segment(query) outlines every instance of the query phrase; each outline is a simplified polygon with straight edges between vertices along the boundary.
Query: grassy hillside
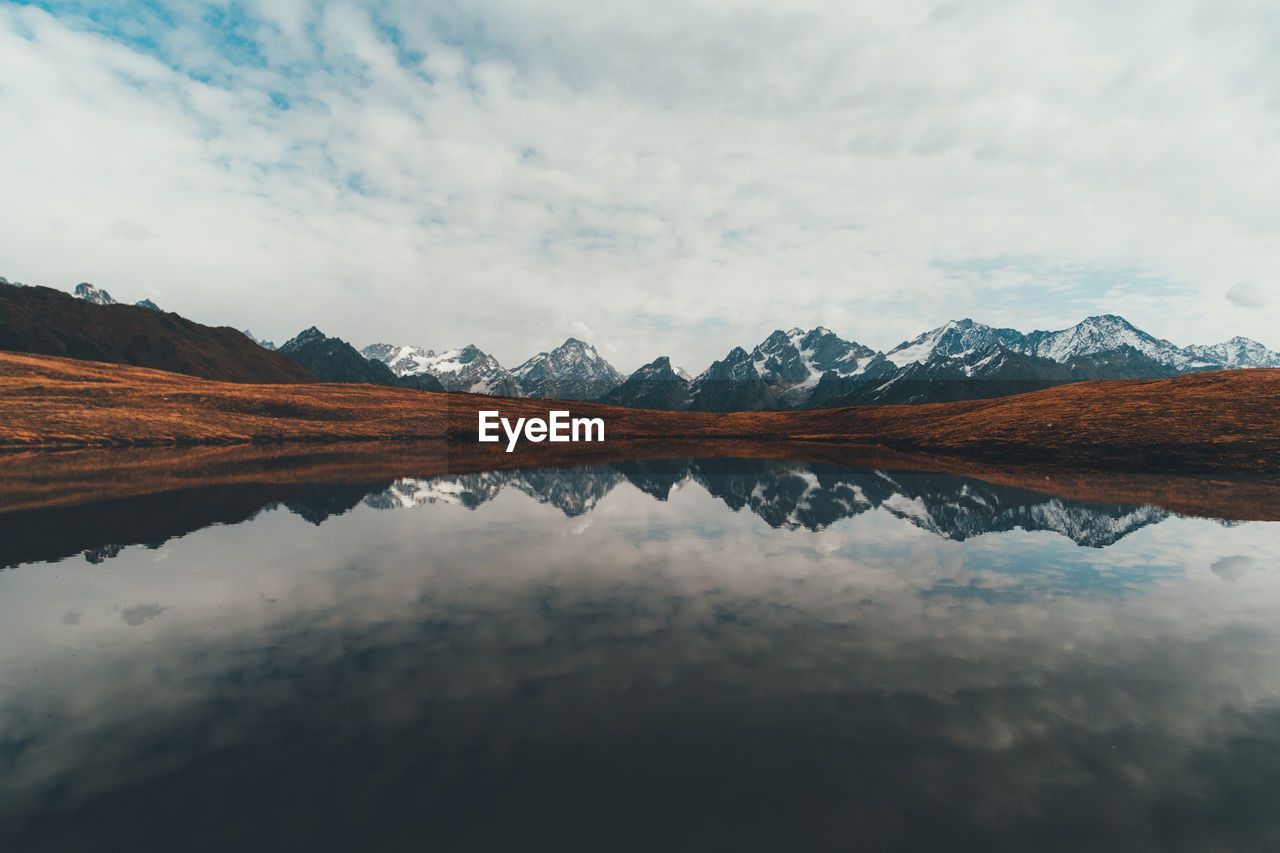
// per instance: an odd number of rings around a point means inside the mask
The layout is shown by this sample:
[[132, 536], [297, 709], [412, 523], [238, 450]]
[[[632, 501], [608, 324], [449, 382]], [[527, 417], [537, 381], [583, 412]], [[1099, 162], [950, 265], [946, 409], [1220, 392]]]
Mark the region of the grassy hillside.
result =
[[[860, 407], [806, 412], [680, 413], [621, 408], [589, 403], [480, 397], [365, 385], [316, 384], [256, 385], [215, 382], [159, 371], [58, 358], [0, 352], [0, 447], [19, 448], [97, 445], [368, 441], [445, 438], [466, 443], [475, 441], [478, 409], [497, 409], [507, 416], [545, 416], [551, 409], [568, 409], [576, 415], [605, 418], [607, 440], [640, 439], [752, 440], [858, 444], [996, 460], [1060, 462], [1138, 468], [1280, 473], [1280, 370], [1245, 370], [1190, 374], [1171, 379], [1079, 383], [1001, 399], [914, 406]], [[582, 455], [590, 446], [541, 444], [538, 453]]]

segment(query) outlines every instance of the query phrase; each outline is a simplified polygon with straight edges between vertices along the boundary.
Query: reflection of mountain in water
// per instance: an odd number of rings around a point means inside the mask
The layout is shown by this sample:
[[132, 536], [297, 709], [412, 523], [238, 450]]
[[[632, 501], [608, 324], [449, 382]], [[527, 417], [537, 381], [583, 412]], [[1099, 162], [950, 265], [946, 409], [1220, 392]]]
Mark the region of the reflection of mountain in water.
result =
[[510, 485], [542, 503], [555, 506], [571, 517], [587, 513], [623, 479], [659, 500], [666, 501], [672, 489], [693, 480], [735, 511], [747, 508], [774, 528], [821, 530], [837, 521], [879, 508], [945, 538], [961, 541], [980, 534], [1018, 529], [1057, 532], [1086, 547], [1105, 547], [1137, 529], [1167, 518], [1171, 513], [1144, 505], [1082, 502], [948, 474], [902, 473], [849, 469], [842, 466], [761, 460], [713, 459], [636, 461], [578, 468], [500, 472], [416, 480], [401, 480], [365, 499], [365, 503], [378, 509], [445, 502], [459, 503], [472, 509], [496, 496], [504, 485]]
[[0, 567], [83, 554], [90, 562], [103, 562], [131, 543], [158, 547], [168, 539], [215, 524], [233, 524], [250, 519], [264, 508], [282, 507], [315, 525], [363, 504], [379, 510], [448, 503], [476, 510], [509, 486], [574, 518], [590, 512], [623, 480], [662, 502], [668, 499], [672, 490], [693, 481], [736, 512], [745, 508], [775, 528], [819, 530], [872, 509], [881, 509], [942, 537], [954, 540], [1015, 529], [1056, 532], [1083, 546], [1103, 547], [1142, 527], [1162, 520], [1171, 514], [1149, 506], [1075, 501], [951, 474], [898, 473], [772, 460], [699, 459], [634, 461], [576, 468], [496, 471], [379, 483], [210, 486], [50, 510], [23, 511], [0, 515]]

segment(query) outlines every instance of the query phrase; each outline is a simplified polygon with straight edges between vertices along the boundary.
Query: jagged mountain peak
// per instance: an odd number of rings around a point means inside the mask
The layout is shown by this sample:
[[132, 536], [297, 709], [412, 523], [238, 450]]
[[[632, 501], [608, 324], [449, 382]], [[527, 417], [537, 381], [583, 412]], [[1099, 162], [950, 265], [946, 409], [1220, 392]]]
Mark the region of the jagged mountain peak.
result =
[[1085, 318], [1079, 325], [1105, 326], [1112, 327], [1135, 328], [1130, 322], [1120, 315], [1109, 313], [1104, 314], [1092, 315]]
[[632, 374], [633, 377], [638, 375], [651, 376], [670, 373], [673, 377], [678, 375], [671, 365], [669, 356], [660, 356], [648, 364], [643, 366]]
[[297, 345], [306, 343], [311, 341], [324, 340], [329, 337], [314, 325], [300, 332], [280, 348], [283, 349], [292, 345]]
[[116, 300], [106, 291], [102, 290], [87, 282], [78, 283], [73, 291], [76, 297], [91, 303], [101, 305], [108, 305], [117, 304]]
[[243, 330], [243, 334], [256, 344], [265, 349], [272, 350], [276, 350], [277, 348], [274, 342], [257, 338], [249, 329]]
[[630, 407], [669, 410], [680, 410], [688, 405], [689, 378], [677, 369], [673, 369], [668, 356], [661, 356], [632, 373], [626, 380], [603, 397], [602, 402]]
[[1010, 345], [1021, 341], [1024, 336], [1013, 329], [995, 328], [968, 318], [953, 320], [921, 334], [914, 339], [900, 343], [886, 354], [889, 361], [901, 367], [916, 363], [926, 363], [936, 352], [948, 356], [955, 356], [994, 342]]
[[339, 338], [327, 336], [314, 325], [304, 330], [281, 346], [278, 351], [292, 358], [324, 381], [331, 382], [355, 382], [379, 384], [396, 384], [396, 377], [383, 363], [365, 358], [349, 343]]
[[433, 377], [447, 390], [492, 395], [517, 397], [524, 396], [515, 379], [496, 359], [473, 344], [437, 352], [418, 346], [406, 346], [378, 343], [365, 347], [361, 354], [368, 358], [383, 363], [401, 380], [417, 377]]
[[627, 379], [601, 356], [593, 345], [570, 336], [564, 343], [549, 352], [540, 352], [513, 370], [512, 375], [525, 395], [533, 397], [578, 400], [599, 399], [622, 384]]

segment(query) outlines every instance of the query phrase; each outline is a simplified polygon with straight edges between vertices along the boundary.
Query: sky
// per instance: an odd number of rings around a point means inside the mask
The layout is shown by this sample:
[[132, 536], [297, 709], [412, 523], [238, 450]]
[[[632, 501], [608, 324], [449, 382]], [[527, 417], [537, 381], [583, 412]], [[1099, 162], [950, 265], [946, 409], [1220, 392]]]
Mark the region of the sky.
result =
[[1213, 343], [1240, 334], [1280, 347], [1280, 17], [1264, 2], [813, 2], [761, 3], [691, 0], [621, 3], [491, 0], [362, 3], [291, 0], [172, 4], [145, 2], [0, 4], [0, 276], [68, 290], [86, 280], [126, 302], [148, 299], [200, 322], [245, 328], [279, 343], [312, 324], [359, 347], [378, 341], [440, 349], [474, 343], [510, 367], [573, 336], [588, 340], [625, 372], [664, 354], [695, 373], [737, 345], [749, 348], [776, 328], [823, 326], [879, 350], [960, 317], [1024, 330], [1065, 328], [1092, 314], [1115, 313], [1175, 344]]

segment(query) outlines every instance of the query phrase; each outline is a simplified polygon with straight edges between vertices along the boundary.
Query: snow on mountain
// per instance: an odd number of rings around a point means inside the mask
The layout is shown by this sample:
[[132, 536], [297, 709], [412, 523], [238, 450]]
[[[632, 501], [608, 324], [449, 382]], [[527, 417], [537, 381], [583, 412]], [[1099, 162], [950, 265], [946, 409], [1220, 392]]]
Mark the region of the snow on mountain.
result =
[[992, 327], [967, 319], [953, 321], [922, 334], [913, 340], [900, 343], [886, 354], [886, 358], [898, 367], [927, 362], [935, 355], [955, 357], [997, 344], [1016, 350], [1025, 336], [1013, 329]]
[[258, 339], [252, 332], [247, 329], [242, 330], [244, 335], [264, 349], [274, 350], [278, 348], [273, 341]]
[[815, 384], [824, 373], [833, 371], [840, 376], [856, 375], [861, 363], [875, 355], [874, 351], [863, 345], [843, 339], [820, 325], [809, 332], [796, 327], [786, 332], [775, 331], [753, 350], [753, 361], [760, 377], [767, 382], [808, 383]]
[[1280, 367], [1280, 353], [1270, 350], [1260, 343], [1248, 338], [1237, 336], [1225, 342], [1214, 345], [1194, 345], [1183, 348], [1189, 355], [1217, 365], [1229, 368], [1262, 367]]
[[1025, 336], [1019, 349], [1029, 354], [1047, 358], [1063, 363], [1074, 356], [1095, 354], [1116, 349], [1127, 345], [1158, 362], [1184, 370], [1206, 367], [1212, 364], [1163, 339], [1159, 339], [1135, 327], [1122, 317], [1109, 314], [1089, 317], [1072, 327], [1055, 332], [1035, 331]]
[[703, 411], [730, 411], [738, 409], [761, 409], [779, 406], [795, 408], [807, 405], [826, 376], [828, 383], [862, 374], [878, 355], [866, 346], [843, 339], [820, 326], [808, 331], [796, 327], [786, 331], [776, 330], [749, 353], [740, 347], [734, 349], [723, 359], [714, 363], [690, 383], [691, 407]]
[[506, 472], [485, 472], [481, 473], [424, 479], [414, 478], [400, 478], [384, 490], [370, 494], [364, 499], [365, 504], [376, 509], [391, 509], [424, 506], [439, 503], [453, 504], [474, 510], [480, 505], [496, 497], [510, 477]]
[[597, 400], [622, 384], [626, 378], [598, 353], [593, 346], [575, 338], [568, 338], [562, 345], [549, 352], [539, 353], [510, 372], [525, 395], [532, 397], [574, 400]]
[[1127, 347], [1158, 363], [1183, 371], [1220, 367], [1280, 366], [1280, 355], [1249, 339], [1237, 337], [1218, 345], [1181, 347], [1140, 330], [1118, 315], [1109, 314], [1089, 317], [1069, 328], [1056, 331], [1039, 330], [1026, 334], [1007, 328], [995, 328], [969, 320], [953, 321], [900, 344], [886, 355], [898, 367], [927, 363], [934, 356], [960, 357], [997, 343], [1013, 351], [1067, 365], [1073, 358], [1117, 351]]
[[108, 305], [117, 304], [116, 300], [106, 291], [98, 289], [93, 285], [87, 282], [81, 282], [74, 288], [74, 295], [78, 298], [97, 305]]
[[756, 410], [774, 408], [777, 403], [777, 390], [763, 381], [756, 366], [756, 361], [752, 354], [737, 346], [723, 359], [715, 362], [689, 384], [690, 408], [696, 411], [718, 412]]
[[496, 359], [472, 345], [436, 353], [432, 350], [414, 346], [399, 346], [381, 343], [366, 346], [361, 352], [365, 357], [386, 364], [397, 377], [428, 375], [437, 378], [448, 390], [491, 395], [519, 397], [524, 395], [509, 371], [502, 367]]
[[395, 481], [385, 489], [371, 493], [364, 498], [364, 503], [375, 509], [399, 509], [437, 504], [453, 504], [473, 510], [496, 497], [505, 486], [510, 486], [528, 495], [538, 502], [556, 507], [568, 517], [577, 517], [590, 512], [625, 477], [618, 469], [607, 466], [591, 466], [573, 469], [535, 469], [524, 471], [498, 471], [430, 478], [403, 478]]

